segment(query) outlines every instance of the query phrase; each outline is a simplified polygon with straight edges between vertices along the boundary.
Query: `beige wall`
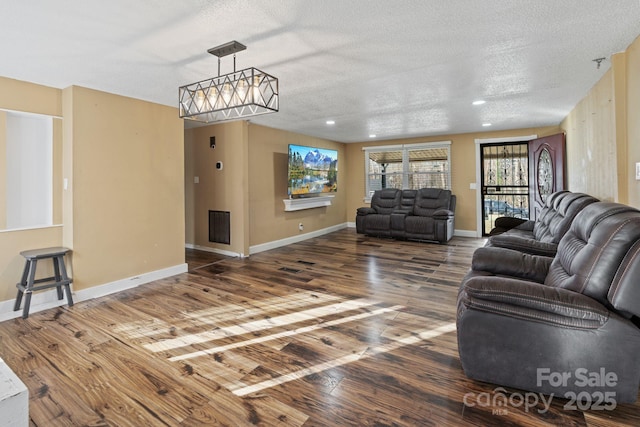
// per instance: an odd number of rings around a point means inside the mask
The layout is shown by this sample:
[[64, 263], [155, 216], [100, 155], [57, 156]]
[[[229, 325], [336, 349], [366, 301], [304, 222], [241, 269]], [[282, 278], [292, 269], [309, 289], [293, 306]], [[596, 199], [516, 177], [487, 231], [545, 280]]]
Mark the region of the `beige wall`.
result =
[[574, 191], [586, 192], [603, 200], [620, 202], [640, 208], [640, 181], [635, 180], [635, 163], [640, 161], [640, 123], [637, 119], [640, 110], [640, 38], [634, 41], [624, 52], [613, 55], [611, 59], [612, 65], [602, 78], [576, 106], [561, 124], [567, 135], [569, 188]]
[[[267, 243], [344, 224], [347, 220], [345, 212], [349, 190], [347, 175], [351, 173], [348, 166], [350, 165], [344, 144], [300, 134], [287, 132], [253, 124], [249, 126], [249, 166], [250, 245], [253, 246]], [[331, 206], [287, 212], [284, 211], [283, 199], [288, 198], [287, 189], [288, 144], [293, 144], [338, 150], [338, 188]], [[299, 231], [298, 224], [303, 223], [304, 231]]]
[[613, 73], [610, 69], [598, 83], [594, 86], [586, 97], [578, 103], [560, 126], [566, 131], [568, 188], [573, 191], [588, 193], [602, 200], [618, 200], [617, 187], [617, 169], [615, 119], [615, 102], [613, 94]]
[[[41, 247], [59, 246], [62, 241], [62, 227], [50, 227], [30, 230], [4, 231], [0, 232], [0, 301], [13, 300], [16, 295], [15, 285], [20, 279], [24, 265], [24, 258], [19, 255], [20, 251]], [[55, 116], [62, 116], [61, 92], [56, 89], [30, 83], [0, 77], [0, 108], [4, 109]], [[44, 270], [45, 275], [48, 270]]]
[[[344, 144], [260, 126], [244, 121], [237, 121], [185, 130], [185, 168], [186, 174], [185, 189], [186, 235], [188, 244], [246, 255], [250, 254], [252, 246], [268, 243], [344, 224], [347, 189], [346, 182], [346, 162]], [[339, 189], [335, 196], [332, 206], [285, 213], [283, 199], [287, 199], [287, 163], [289, 143], [335, 149], [339, 151], [338, 172]], [[231, 245], [208, 243], [208, 210], [222, 210], [231, 212]], [[213, 135], [216, 139], [216, 149], [209, 148], [209, 139]], [[218, 161], [223, 161], [223, 169], [217, 171], [214, 164]], [[298, 225], [302, 221], [304, 231], [299, 231]], [[196, 176], [200, 179], [198, 184], [193, 183]]]
[[[19, 281], [25, 261], [18, 253], [23, 250], [64, 245], [73, 249], [70, 265], [76, 291], [183, 264], [184, 260], [184, 170], [183, 123], [177, 116], [177, 109], [78, 87], [59, 90], [0, 77], [0, 108], [63, 117], [54, 124], [54, 192], [55, 196], [54, 221], [64, 225], [37, 229], [0, 232], [0, 301], [12, 302], [16, 294], [15, 284]], [[62, 190], [63, 177], [69, 180], [68, 190]], [[40, 272], [47, 275], [52, 270], [48, 265]]]
[[175, 108], [168, 107], [79, 87], [65, 88], [65, 99], [73, 119], [71, 124], [72, 170], [69, 190], [72, 195], [72, 218], [65, 218], [65, 227], [72, 227], [74, 289], [79, 290], [178, 265], [184, 264], [184, 167], [183, 124]]
[[[197, 247], [207, 247], [222, 251], [245, 255], [249, 255], [248, 194], [248, 178], [249, 170], [247, 166], [248, 124], [245, 120], [208, 126], [185, 130], [185, 165], [186, 177], [185, 182], [186, 242]], [[209, 233], [208, 220], [209, 210], [230, 211], [230, 245], [209, 242]], [[210, 149], [210, 137], [216, 137], [216, 145], [214, 149]], [[216, 162], [222, 162], [222, 169], [216, 169]], [[199, 178], [199, 183], [194, 183], [195, 176]]]
[[[6, 201], [6, 173], [3, 172], [6, 171], [6, 112], [0, 110], [0, 201]], [[0, 205], [0, 230], [4, 230], [6, 227], [6, 209], [4, 205]]]
[[635, 179], [635, 163], [640, 161], [640, 49], [640, 37], [634, 41], [634, 42], [625, 52], [626, 58], [624, 71], [626, 82], [627, 93], [626, 100], [626, 142], [627, 152], [621, 155], [625, 157], [620, 161], [626, 166], [627, 174], [622, 176], [627, 184], [627, 203], [635, 207], [640, 208], [640, 181]]
[[363, 202], [365, 194], [365, 167], [363, 147], [382, 145], [390, 145], [445, 141], [451, 141], [452, 188], [452, 192], [457, 198], [455, 230], [476, 231], [477, 226], [476, 217], [477, 208], [476, 203], [476, 190], [470, 190], [470, 184], [476, 182], [476, 156], [475, 139], [482, 139], [526, 136], [530, 135], [547, 136], [560, 132], [560, 128], [556, 126], [551, 127], [520, 129], [507, 131], [446, 135], [406, 139], [387, 140], [375, 143], [371, 141], [346, 145], [348, 164], [348, 200], [346, 213], [348, 221], [355, 221], [356, 208], [366, 205]]

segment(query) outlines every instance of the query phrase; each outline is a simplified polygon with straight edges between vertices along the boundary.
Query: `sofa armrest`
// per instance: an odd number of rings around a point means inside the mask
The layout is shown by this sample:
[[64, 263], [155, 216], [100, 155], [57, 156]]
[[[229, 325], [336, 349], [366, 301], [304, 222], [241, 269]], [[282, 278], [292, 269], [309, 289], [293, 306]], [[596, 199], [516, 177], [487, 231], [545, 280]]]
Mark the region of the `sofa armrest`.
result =
[[520, 230], [529, 231], [533, 232], [535, 225], [535, 221], [531, 220], [525, 220], [525, 221], [513, 228], [515, 228]]
[[553, 258], [528, 254], [509, 249], [496, 247], [483, 247], [475, 250], [472, 259], [472, 269], [478, 271], [485, 271], [496, 275], [511, 276], [515, 278], [530, 280], [539, 283], [543, 283], [547, 274]]
[[499, 217], [495, 219], [494, 223], [494, 227], [505, 230], [505, 231], [519, 226], [528, 221], [524, 219], [518, 218], [510, 217], [502, 216], [504, 217]]
[[533, 239], [515, 235], [505, 234], [500, 234], [489, 237], [490, 246], [509, 249], [534, 255], [538, 255], [548, 257], [554, 257], [557, 251], [558, 244], [549, 242], [543, 242]]
[[572, 328], [597, 329], [606, 323], [609, 318], [609, 310], [597, 301], [585, 295], [565, 289], [527, 281], [502, 277], [490, 276], [475, 276], [466, 281], [461, 289], [459, 300], [468, 308], [475, 309], [507, 316]]
[[377, 211], [373, 208], [369, 207], [359, 207], [361, 208], [357, 208], [357, 215], [362, 215], [375, 214], [376, 212]]
[[443, 220], [449, 219], [454, 217], [454, 212], [450, 210], [444, 209], [437, 209], [433, 214], [433, 218], [436, 219], [445, 219]]

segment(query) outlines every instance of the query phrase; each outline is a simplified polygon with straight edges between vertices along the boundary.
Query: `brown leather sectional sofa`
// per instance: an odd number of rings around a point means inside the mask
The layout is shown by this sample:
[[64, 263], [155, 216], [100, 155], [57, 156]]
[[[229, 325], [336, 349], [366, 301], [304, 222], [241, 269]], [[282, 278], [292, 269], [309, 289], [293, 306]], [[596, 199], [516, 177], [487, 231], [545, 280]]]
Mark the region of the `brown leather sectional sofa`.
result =
[[441, 243], [446, 243], [453, 237], [456, 196], [451, 194], [450, 190], [431, 188], [424, 188], [417, 190], [384, 189], [376, 191], [372, 197], [370, 207], [357, 208], [356, 227], [357, 233], [381, 237], [389, 237], [399, 239], [434, 241]]
[[[640, 210], [621, 204], [592, 201], [585, 203], [571, 220], [568, 229], [559, 239], [552, 256], [545, 256], [526, 250], [523, 239], [511, 247], [491, 245], [475, 250], [471, 269], [461, 282], [457, 304], [457, 331], [459, 355], [465, 374], [473, 379], [569, 399], [579, 396], [595, 405], [599, 401], [609, 409], [620, 403], [636, 401], [640, 384], [640, 365], [637, 361], [640, 347]], [[547, 225], [552, 229], [564, 219], [558, 218]]]

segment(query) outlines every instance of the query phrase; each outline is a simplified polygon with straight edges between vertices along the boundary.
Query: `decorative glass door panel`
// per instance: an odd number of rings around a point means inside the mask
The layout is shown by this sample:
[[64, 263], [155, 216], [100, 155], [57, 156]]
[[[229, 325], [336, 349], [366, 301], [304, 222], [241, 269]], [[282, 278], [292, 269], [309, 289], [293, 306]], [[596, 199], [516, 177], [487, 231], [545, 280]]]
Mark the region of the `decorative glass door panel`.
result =
[[481, 145], [481, 162], [482, 168], [481, 175], [482, 181], [481, 186], [483, 222], [483, 235], [487, 235], [494, 226], [495, 219], [502, 216], [507, 216], [525, 219], [529, 219], [529, 178], [528, 155], [528, 143], [517, 142], [513, 143], [485, 144]]

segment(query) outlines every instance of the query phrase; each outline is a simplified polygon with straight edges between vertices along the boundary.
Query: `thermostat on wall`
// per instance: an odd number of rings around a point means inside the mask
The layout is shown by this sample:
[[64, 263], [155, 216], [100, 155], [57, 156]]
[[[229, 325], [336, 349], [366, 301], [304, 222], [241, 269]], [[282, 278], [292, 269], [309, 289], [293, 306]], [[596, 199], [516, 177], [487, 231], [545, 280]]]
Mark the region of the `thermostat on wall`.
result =
[[221, 161], [217, 161], [216, 164], [216, 169], [218, 170], [222, 170], [223, 168], [223, 163]]

